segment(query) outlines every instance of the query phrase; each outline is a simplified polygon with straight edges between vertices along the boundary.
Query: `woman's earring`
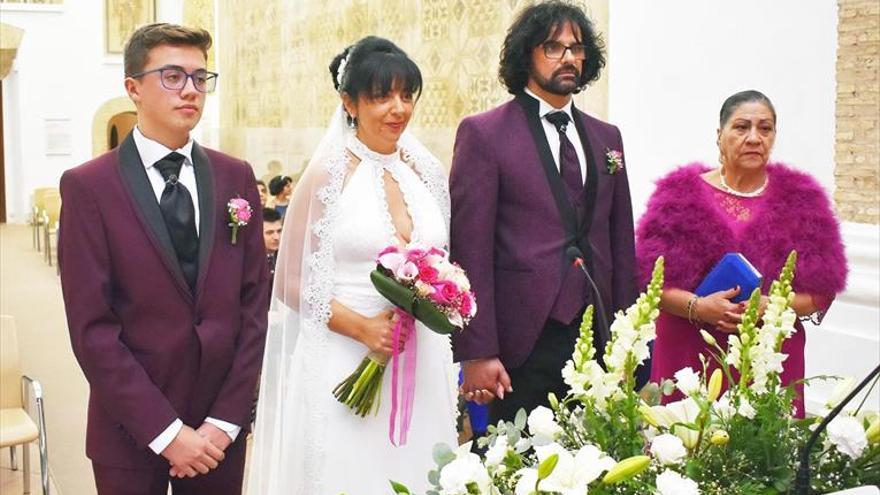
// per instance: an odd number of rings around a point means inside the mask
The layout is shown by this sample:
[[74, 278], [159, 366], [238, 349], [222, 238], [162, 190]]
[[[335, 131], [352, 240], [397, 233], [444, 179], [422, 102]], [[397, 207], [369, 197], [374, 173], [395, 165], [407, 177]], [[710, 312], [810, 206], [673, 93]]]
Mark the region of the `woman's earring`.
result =
[[348, 120], [348, 124], [349, 128], [353, 130], [357, 128], [357, 121], [356, 117], [349, 117]]

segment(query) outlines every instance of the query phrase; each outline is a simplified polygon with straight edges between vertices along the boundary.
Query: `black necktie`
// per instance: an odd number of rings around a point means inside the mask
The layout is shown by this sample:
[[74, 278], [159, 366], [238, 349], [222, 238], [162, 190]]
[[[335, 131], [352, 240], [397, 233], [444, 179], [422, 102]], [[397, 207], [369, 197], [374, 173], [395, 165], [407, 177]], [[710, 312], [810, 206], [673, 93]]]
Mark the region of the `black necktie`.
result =
[[178, 153], [172, 152], [154, 164], [166, 182], [159, 204], [165, 223], [169, 233], [181, 268], [185, 278], [194, 295], [198, 272], [198, 239], [195, 221], [195, 210], [191, 194], [185, 186], [179, 182], [178, 177], [185, 157]]
[[572, 204], [576, 208], [579, 206], [584, 184], [576, 151], [574, 146], [571, 141], [567, 138], [566, 131], [567, 125], [571, 122], [568, 114], [562, 111], [548, 113], [545, 118], [554, 125], [559, 133], [560, 147], [559, 159], [560, 165], [560, 171], [567, 193]]

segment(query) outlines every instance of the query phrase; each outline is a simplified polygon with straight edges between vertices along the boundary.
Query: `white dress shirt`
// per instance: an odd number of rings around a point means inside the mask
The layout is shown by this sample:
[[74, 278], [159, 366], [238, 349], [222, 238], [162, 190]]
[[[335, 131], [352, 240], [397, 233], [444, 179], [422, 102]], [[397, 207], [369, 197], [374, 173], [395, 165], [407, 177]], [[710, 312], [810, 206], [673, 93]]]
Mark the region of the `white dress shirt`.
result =
[[570, 123], [566, 128], [565, 134], [574, 147], [578, 158], [582, 179], [586, 182], [587, 173], [584, 149], [582, 144], [574, 122], [574, 116], [571, 111], [572, 107], [572, 102], [570, 99], [563, 108], [557, 109], [535, 94], [527, 88], [524, 88], [525, 93], [534, 98], [539, 102], [539, 114], [541, 123], [545, 132], [552, 155], [558, 170], [560, 166], [560, 143], [559, 134], [555, 125], [545, 118], [547, 114], [559, 111], [564, 111], [569, 117]]
[[[135, 144], [158, 202], [165, 187], [165, 181], [158, 169], [153, 165], [173, 151], [185, 156], [185, 160], [178, 175], [178, 181], [188, 189], [192, 197], [195, 214], [195, 222], [197, 233], [199, 229], [199, 210], [198, 193], [192, 158], [193, 141], [191, 137], [184, 146], [176, 150], [172, 150], [161, 144], [144, 136], [137, 126], [132, 132]], [[149, 444], [150, 449], [159, 455], [172, 442], [184, 425], [178, 417], [168, 427]], [[234, 442], [242, 427], [215, 418], [207, 417], [205, 421], [214, 425], [226, 433]]]

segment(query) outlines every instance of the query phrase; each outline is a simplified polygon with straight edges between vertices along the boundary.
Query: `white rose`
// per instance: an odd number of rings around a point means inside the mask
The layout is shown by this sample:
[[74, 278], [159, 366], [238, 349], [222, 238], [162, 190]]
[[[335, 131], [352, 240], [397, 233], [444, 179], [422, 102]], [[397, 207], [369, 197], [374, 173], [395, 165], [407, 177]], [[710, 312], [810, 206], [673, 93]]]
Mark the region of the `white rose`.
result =
[[473, 483], [478, 487], [481, 493], [489, 493], [489, 487], [491, 483], [487, 470], [481, 463], [477, 455], [470, 453], [459, 457], [443, 467], [440, 474], [440, 493], [443, 495], [467, 495], [469, 492], [467, 486]]
[[697, 374], [690, 366], [677, 371], [674, 375], [676, 382], [676, 387], [686, 396], [699, 392], [701, 383], [699, 372]]
[[536, 439], [540, 443], [547, 443], [553, 440], [562, 433], [562, 429], [555, 421], [553, 411], [544, 406], [538, 406], [529, 414], [527, 423], [529, 431]]
[[839, 416], [831, 421], [828, 425], [827, 430], [828, 438], [837, 448], [841, 453], [853, 459], [858, 459], [862, 454], [868, 443], [865, 431], [860, 422], [856, 419], [850, 416]]
[[700, 491], [697, 483], [690, 479], [682, 476], [678, 473], [667, 469], [656, 478], [657, 495], [699, 495]]
[[659, 462], [664, 465], [669, 465], [678, 463], [687, 455], [687, 451], [681, 439], [674, 435], [668, 434], [661, 434], [653, 439], [650, 447], [650, 451]]

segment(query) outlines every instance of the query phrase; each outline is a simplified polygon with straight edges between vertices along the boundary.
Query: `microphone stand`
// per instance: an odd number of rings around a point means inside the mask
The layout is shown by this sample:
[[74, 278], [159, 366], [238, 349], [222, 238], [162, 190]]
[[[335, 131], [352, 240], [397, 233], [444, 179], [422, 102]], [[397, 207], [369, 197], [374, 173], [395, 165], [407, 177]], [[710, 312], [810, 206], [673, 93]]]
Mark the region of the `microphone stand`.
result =
[[800, 454], [800, 461], [796, 477], [794, 491], [795, 495], [807, 495], [809, 491], [811, 478], [809, 462], [810, 460], [810, 452], [817, 441], [820, 435], [827, 427], [831, 420], [838, 416], [846, 405], [862, 391], [880, 371], [880, 364], [874, 370], [837, 405], [823, 420], [815, 430], [803, 448]]
[[598, 289], [585, 265], [583, 254], [579, 248], [575, 246], [569, 246], [566, 250], [566, 254], [572, 262], [574, 266], [578, 267], [584, 274], [592, 290], [600, 323], [600, 335], [606, 344], [610, 339], [610, 332], [602, 299]]

